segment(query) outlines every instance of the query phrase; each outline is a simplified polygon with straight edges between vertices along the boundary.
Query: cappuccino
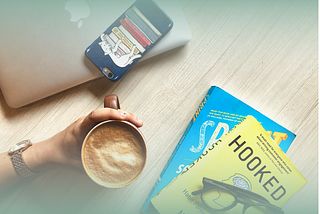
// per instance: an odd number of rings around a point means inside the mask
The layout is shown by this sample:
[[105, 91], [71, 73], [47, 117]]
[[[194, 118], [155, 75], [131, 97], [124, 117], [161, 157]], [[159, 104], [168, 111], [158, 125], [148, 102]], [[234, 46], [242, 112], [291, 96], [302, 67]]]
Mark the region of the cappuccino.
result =
[[123, 121], [110, 120], [100, 124], [91, 130], [84, 141], [82, 149], [82, 160], [83, 166], [89, 177], [98, 184], [110, 188], [118, 188], [126, 186], [133, 182], [141, 173], [146, 163], [146, 148], [144, 140], [140, 132], [130, 123]]

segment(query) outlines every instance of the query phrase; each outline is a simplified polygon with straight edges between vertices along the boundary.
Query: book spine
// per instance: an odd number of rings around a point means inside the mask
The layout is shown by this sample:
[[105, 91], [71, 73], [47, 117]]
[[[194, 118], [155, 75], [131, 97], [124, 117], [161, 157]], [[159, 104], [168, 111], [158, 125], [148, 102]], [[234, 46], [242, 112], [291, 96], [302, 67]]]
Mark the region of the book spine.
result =
[[142, 39], [144, 43], [146, 43], [147, 46], [151, 45], [151, 41], [142, 33], [138, 27], [127, 18], [124, 18], [124, 22], [135, 32], [138, 34], [139, 38], [141, 38]]
[[133, 35], [134, 38], [145, 48], [147, 45], [138, 34], [136, 31], [131, 28], [131, 26], [129, 26], [129, 24], [122, 19], [121, 18], [120, 22], [128, 32], [132, 35]]
[[[120, 31], [118, 27], [114, 27], [112, 30], [112, 32], [119, 38], [117, 39], [121, 39], [123, 44], [129, 48], [131, 50], [133, 47], [133, 45], [125, 35]], [[134, 53], [135, 55], [139, 53], [139, 50], [136, 48], [135, 47]]]
[[143, 21], [147, 24], [158, 37], [161, 37], [162, 35], [160, 31], [144, 16], [136, 6], [133, 6], [132, 9]]
[[128, 9], [125, 14], [128, 19], [132, 22], [136, 24], [139, 28], [140, 29], [150, 38], [152, 43], [155, 43], [159, 38], [147, 24], [131, 9]]
[[123, 25], [121, 25], [120, 24], [119, 29], [126, 37], [127, 39], [128, 37], [129, 42], [130, 40], [132, 44], [136, 46], [141, 53], [142, 53], [146, 50], [145, 49], [132, 35], [128, 30], [127, 31]]
[[149, 45], [153, 43], [151, 38], [135, 23], [126, 15], [125, 19], [124, 19], [129, 25], [130, 27], [131, 25], [135, 27], [133, 28], [136, 28], [138, 31], [139, 32], [145, 37], [142, 38], [146, 38], [146, 41], [148, 45]]
[[[118, 40], [118, 38], [112, 31], [109, 35], [105, 35], [105, 40], [107, 40], [109, 44], [113, 45], [112, 46], [113, 49], [115, 45], [117, 40]], [[125, 54], [130, 52], [130, 50], [127, 46], [122, 43], [121, 43], [118, 48], [117, 53], [118, 54], [121, 56], [121, 55], [125, 55]]]

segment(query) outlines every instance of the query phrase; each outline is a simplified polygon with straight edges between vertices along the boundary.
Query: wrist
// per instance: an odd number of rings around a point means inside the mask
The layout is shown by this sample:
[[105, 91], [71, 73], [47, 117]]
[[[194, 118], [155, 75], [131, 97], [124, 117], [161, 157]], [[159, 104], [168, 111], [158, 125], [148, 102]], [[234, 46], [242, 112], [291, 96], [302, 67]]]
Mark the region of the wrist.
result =
[[35, 172], [37, 172], [41, 171], [50, 165], [51, 165], [52, 162], [50, 158], [50, 143], [43, 141], [42, 142], [36, 143], [35, 143], [30, 147], [23, 152], [22, 153], [22, 157], [25, 163], [29, 169]]

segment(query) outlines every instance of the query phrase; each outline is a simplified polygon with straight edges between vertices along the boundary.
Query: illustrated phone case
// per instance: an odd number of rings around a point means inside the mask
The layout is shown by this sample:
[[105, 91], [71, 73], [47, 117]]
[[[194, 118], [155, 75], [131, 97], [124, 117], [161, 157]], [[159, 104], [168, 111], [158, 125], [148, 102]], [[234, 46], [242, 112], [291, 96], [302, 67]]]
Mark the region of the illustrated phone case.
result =
[[137, 0], [134, 4], [127, 9], [121, 16], [86, 49], [85, 54], [90, 60], [106, 77], [112, 81], [117, 81], [135, 64], [146, 54], [148, 50], [152, 48], [173, 26], [173, 21], [151, 0]]

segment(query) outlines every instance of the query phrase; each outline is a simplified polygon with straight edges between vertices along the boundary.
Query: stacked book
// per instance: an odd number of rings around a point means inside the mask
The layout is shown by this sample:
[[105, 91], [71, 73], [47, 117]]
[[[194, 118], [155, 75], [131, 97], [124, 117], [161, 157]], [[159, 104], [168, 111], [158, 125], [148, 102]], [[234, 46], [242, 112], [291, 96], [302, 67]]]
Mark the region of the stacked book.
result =
[[142, 211], [147, 214], [154, 213], [214, 213], [218, 211], [225, 213], [273, 213], [283, 213], [280, 207], [303, 186], [308, 182], [285, 154], [295, 137], [293, 133], [218, 87], [210, 87], [210, 89], [197, 110], [169, 160], [142, 207]]
[[[109, 45], [116, 50], [112, 51], [116, 54], [117, 58], [128, 54], [133, 55], [137, 55], [145, 52], [147, 47], [156, 42], [162, 35], [158, 29], [142, 14], [136, 6], [133, 6], [126, 11], [124, 15], [126, 16], [120, 19], [120, 25], [113, 28], [111, 34], [105, 34], [101, 35], [101, 40]], [[103, 45], [102, 43], [99, 45]]]

